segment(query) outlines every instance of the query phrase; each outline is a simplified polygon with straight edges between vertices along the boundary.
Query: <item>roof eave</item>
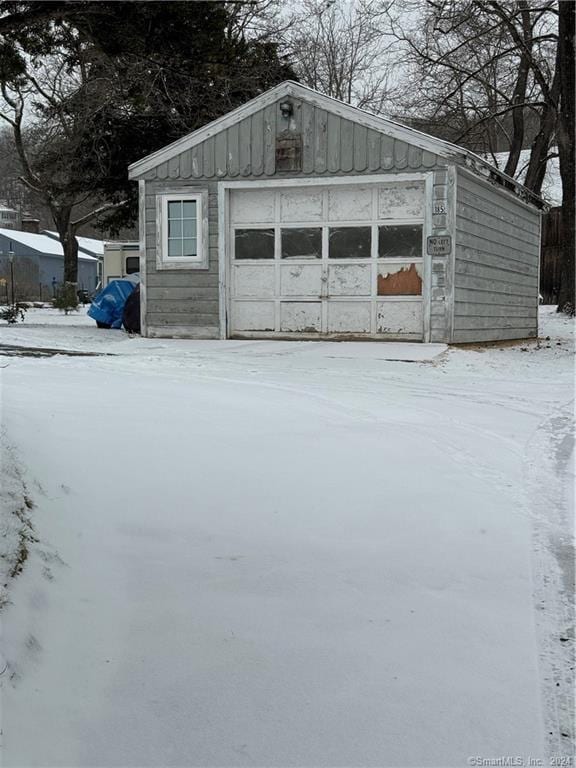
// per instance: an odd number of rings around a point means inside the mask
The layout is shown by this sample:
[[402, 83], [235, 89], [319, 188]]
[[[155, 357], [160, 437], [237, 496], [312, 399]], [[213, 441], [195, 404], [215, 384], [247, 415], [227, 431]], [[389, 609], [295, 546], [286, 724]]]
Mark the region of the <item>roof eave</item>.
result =
[[539, 208], [547, 210], [550, 208], [549, 203], [512, 177], [506, 174], [472, 151], [463, 149], [462, 151], [465, 155], [465, 166], [470, 169], [479, 176], [489, 181], [497, 178], [502, 186], [512, 192], [518, 197], [531, 204]]

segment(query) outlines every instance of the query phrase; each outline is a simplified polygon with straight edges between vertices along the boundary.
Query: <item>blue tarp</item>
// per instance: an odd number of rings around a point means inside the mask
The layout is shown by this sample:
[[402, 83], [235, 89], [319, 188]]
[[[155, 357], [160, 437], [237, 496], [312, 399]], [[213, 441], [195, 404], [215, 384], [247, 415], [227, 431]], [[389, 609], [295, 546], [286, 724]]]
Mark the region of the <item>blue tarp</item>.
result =
[[118, 279], [112, 281], [95, 296], [86, 314], [97, 322], [106, 324], [113, 328], [118, 329], [122, 327], [123, 313], [126, 301], [136, 287], [135, 281]]

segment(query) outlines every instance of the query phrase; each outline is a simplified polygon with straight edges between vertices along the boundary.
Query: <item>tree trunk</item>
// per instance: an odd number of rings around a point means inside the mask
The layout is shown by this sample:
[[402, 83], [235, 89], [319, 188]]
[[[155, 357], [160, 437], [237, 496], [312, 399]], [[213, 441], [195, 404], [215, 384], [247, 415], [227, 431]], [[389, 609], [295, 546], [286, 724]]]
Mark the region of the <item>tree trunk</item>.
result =
[[562, 262], [558, 310], [571, 315], [575, 315], [575, 263], [576, 259], [575, 246], [575, 178], [576, 170], [574, 136], [576, 130], [574, 93], [575, 87], [575, 65], [576, 6], [571, 2], [560, 2], [558, 31], [559, 37], [560, 89], [560, 106], [557, 130], [559, 161], [562, 184], [561, 229], [562, 255]]
[[536, 194], [540, 195], [546, 171], [551, 140], [553, 136], [557, 121], [558, 109], [558, 102], [560, 95], [560, 61], [557, 53], [554, 77], [550, 89], [550, 98], [544, 106], [540, 120], [539, 132], [532, 143], [531, 148], [529, 165], [524, 183], [525, 186]]
[[67, 205], [57, 211], [53, 212], [53, 216], [55, 224], [64, 253], [64, 271], [63, 282], [76, 285], [78, 282], [78, 243], [75, 236], [75, 232], [71, 222], [72, 209]]
[[[521, 9], [523, 34], [527, 49], [521, 57], [512, 102], [513, 106], [523, 104], [526, 100], [526, 93], [530, 64], [530, 55], [532, 47], [531, 18], [527, 4], [524, 0], [519, 3]], [[518, 107], [512, 111], [513, 132], [509, 155], [503, 172], [514, 178], [516, 172], [524, 141], [525, 126], [524, 115], [524, 107]]]

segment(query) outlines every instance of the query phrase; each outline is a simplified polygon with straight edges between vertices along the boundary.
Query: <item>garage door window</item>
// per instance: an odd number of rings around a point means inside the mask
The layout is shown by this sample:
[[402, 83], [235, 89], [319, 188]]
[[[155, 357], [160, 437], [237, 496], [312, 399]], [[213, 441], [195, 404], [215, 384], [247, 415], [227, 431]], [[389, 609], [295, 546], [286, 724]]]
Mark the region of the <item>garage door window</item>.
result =
[[206, 191], [186, 192], [159, 195], [157, 199], [161, 245], [157, 254], [157, 269], [187, 269], [208, 268], [207, 240], [207, 227], [206, 216], [208, 195]]
[[329, 258], [344, 259], [370, 258], [371, 254], [371, 227], [336, 227], [329, 230]]
[[235, 259], [274, 259], [274, 229], [237, 229], [235, 232]]
[[281, 230], [281, 253], [282, 259], [320, 259], [322, 251], [322, 230], [319, 228], [295, 228]]
[[422, 257], [422, 226], [399, 226], [380, 226], [378, 229], [378, 258], [405, 258], [414, 259]]

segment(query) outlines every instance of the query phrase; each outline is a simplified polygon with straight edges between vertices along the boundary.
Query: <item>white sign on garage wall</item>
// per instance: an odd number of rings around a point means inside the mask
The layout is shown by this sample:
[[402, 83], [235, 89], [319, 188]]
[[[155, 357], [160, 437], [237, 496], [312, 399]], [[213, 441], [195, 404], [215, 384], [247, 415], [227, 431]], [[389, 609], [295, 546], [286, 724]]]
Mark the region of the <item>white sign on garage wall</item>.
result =
[[452, 239], [450, 235], [444, 236], [429, 236], [427, 239], [427, 254], [434, 256], [450, 255], [452, 248]]

